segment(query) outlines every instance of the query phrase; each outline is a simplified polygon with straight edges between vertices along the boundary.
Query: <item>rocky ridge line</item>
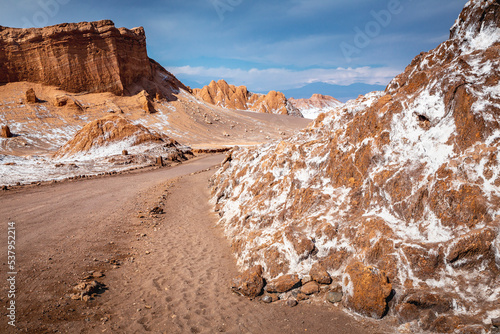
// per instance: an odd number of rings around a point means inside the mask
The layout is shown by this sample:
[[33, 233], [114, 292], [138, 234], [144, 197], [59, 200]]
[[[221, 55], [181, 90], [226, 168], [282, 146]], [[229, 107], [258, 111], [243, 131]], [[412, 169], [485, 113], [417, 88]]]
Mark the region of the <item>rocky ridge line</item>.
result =
[[208, 103], [229, 109], [254, 111], [262, 113], [267, 113], [289, 115], [302, 117], [301, 112], [288, 101], [283, 93], [274, 91], [270, 91], [267, 95], [249, 92], [245, 86], [239, 86], [229, 85], [224, 79], [217, 82], [213, 81], [207, 86], [200, 89], [193, 89], [193, 94], [200, 99]]

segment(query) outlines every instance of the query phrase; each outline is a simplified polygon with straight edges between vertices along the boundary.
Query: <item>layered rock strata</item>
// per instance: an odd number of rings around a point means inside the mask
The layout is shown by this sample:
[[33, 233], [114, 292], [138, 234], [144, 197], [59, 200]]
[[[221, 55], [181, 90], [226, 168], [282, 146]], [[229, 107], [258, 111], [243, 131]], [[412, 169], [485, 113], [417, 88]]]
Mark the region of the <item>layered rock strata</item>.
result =
[[105, 20], [94, 22], [66, 23], [44, 28], [19, 29], [0, 26], [0, 83], [27, 81], [56, 86], [71, 93], [89, 92], [93, 93], [104, 92], [111, 92], [117, 95], [129, 94], [133, 95], [142, 89], [147, 89], [151, 94], [164, 90], [188, 89], [173, 76], [155, 62], [149, 59], [147, 54], [145, 30], [141, 27], [132, 29], [116, 28], [112, 21]]

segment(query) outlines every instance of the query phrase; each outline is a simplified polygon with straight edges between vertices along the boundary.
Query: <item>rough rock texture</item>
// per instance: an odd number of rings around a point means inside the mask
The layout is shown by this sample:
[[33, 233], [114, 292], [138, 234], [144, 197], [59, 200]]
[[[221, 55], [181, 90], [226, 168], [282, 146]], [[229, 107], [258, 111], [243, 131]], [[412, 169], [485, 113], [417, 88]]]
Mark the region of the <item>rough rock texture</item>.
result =
[[12, 134], [10, 130], [9, 126], [5, 125], [2, 125], [0, 131], [0, 137], [5, 138], [11, 138], [12, 136]]
[[138, 95], [138, 101], [142, 108], [145, 112], [150, 114], [155, 112], [155, 110], [150, 97], [148, 93], [145, 91], [141, 91]]
[[229, 85], [225, 80], [219, 80], [218, 82], [212, 81], [209, 85], [202, 88], [193, 90], [193, 94], [202, 100], [208, 103], [230, 109], [243, 110], [249, 110], [262, 113], [285, 114], [302, 117], [300, 111], [290, 104], [283, 93], [274, 91], [270, 92], [266, 95], [249, 92], [245, 86], [239, 86]]
[[300, 292], [306, 295], [317, 293], [320, 291], [320, 287], [318, 283], [314, 281], [312, 281], [307, 283], [300, 288]]
[[72, 97], [67, 95], [59, 95], [55, 97], [54, 101], [54, 105], [58, 107], [66, 107], [73, 110], [73, 111], [78, 112], [83, 111], [83, 107], [79, 101]]
[[315, 119], [319, 114], [330, 111], [343, 105], [343, 103], [332, 97], [320, 94], [313, 94], [311, 98], [307, 99], [299, 99], [289, 98], [288, 101], [296, 108], [301, 111], [301, 112], [305, 118]]
[[332, 280], [329, 274], [323, 266], [318, 262], [314, 263], [316, 264], [313, 264], [309, 274], [312, 280], [318, 282], [316, 283], [325, 284], [329, 284], [333, 281]]
[[266, 291], [271, 293], [275, 292], [280, 293], [286, 292], [300, 285], [301, 280], [300, 279], [298, 275], [292, 274], [294, 275], [284, 275], [272, 281], [268, 282], [265, 288]]
[[110, 115], [89, 123], [76, 133], [74, 137], [59, 149], [53, 156], [57, 158], [80, 154], [92, 153], [97, 154], [101, 153], [112, 154], [110, 151], [116, 151], [118, 155], [125, 148], [143, 144], [167, 144], [176, 145], [177, 143], [166, 136], [152, 132], [142, 125], [136, 125], [121, 116]]
[[385, 273], [372, 266], [366, 266], [360, 262], [356, 262], [349, 264], [346, 268], [343, 282], [345, 298], [344, 302], [347, 307], [363, 315], [378, 319], [382, 318], [388, 310], [387, 303], [387, 298], [391, 295], [392, 287]]
[[[404, 301], [408, 291], [422, 291], [452, 297], [453, 305], [443, 316], [459, 315], [459, 326], [489, 324], [491, 319], [499, 316], [498, 300], [500, 293], [500, 59], [500, 6], [497, 1], [469, 1], [451, 31], [450, 39], [431, 51], [418, 55], [405, 70], [390, 83], [385, 92], [371, 93], [352, 101], [332, 112], [320, 115], [308, 129], [291, 138], [254, 149], [238, 147], [215, 176], [213, 191], [215, 206], [221, 217], [220, 223], [230, 239], [239, 264], [243, 269], [256, 263], [263, 265], [265, 278], [270, 279], [282, 274], [308, 275], [313, 264], [319, 262], [337, 282], [345, 274], [347, 265], [354, 260], [385, 272], [395, 292], [388, 314]], [[312, 240], [314, 249], [309, 253], [299, 246], [296, 240]], [[422, 316], [429, 310], [417, 308]]]
[[31, 104], [37, 103], [39, 101], [33, 88], [31, 88], [27, 90], [25, 96], [26, 94], [26, 103]]
[[251, 268], [244, 272], [233, 280], [232, 290], [237, 293], [250, 298], [254, 298], [261, 294], [264, 285], [264, 281], [262, 277], [263, 270], [262, 266], [258, 265]]
[[56, 86], [68, 92], [111, 92], [118, 95], [136, 93], [138, 85], [155, 95], [155, 90], [175, 91], [180, 88], [189, 90], [174, 77], [155, 62], [149, 59], [147, 54], [145, 30], [141, 27], [132, 29], [116, 28], [112, 21], [105, 20], [94, 22], [66, 23], [44, 28], [17, 29], [0, 26], [0, 83], [24, 81], [35, 82]]

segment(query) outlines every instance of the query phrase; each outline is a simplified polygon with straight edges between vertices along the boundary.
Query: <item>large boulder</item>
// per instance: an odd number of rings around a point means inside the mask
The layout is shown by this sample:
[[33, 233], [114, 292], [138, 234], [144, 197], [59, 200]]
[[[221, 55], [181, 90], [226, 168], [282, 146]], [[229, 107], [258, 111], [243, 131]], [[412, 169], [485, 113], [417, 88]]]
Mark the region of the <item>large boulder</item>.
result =
[[292, 274], [284, 275], [278, 278], [267, 283], [265, 290], [271, 293], [281, 293], [286, 292], [300, 286], [301, 281], [298, 275]]
[[141, 91], [138, 95], [138, 101], [144, 111], [149, 114], [154, 113], [155, 111], [150, 95], [145, 91]]
[[355, 262], [346, 266], [343, 283], [345, 300], [344, 301], [346, 307], [360, 314], [377, 319], [382, 318], [388, 311], [387, 301], [392, 291], [392, 286], [385, 273], [372, 266], [366, 266], [360, 262]]
[[37, 103], [39, 101], [33, 88], [31, 88], [27, 90], [25, 94], [26, 99], [26, 103], [31, 104]]
[[83, 111], [83, 107], [81, 103], [72, 97], [67, 95], [57, 95], [54, 100], [54, 105], [58, 107], [66, 107], [76, 112], [79, 112]]
[[311, 279], [321, 284], [329, 284], [333, 281], [332, 280], [329, 274], [319, 262], [316, 262], [312, 267], [309, 273]]
[[263, 270], [261, 265], [257, 265], [247, 270], [233, 280], [232, 290], [237, 293], [250, 298], [254, 298], [261, 294], [264, 285], [264, 281], [262, 277]]

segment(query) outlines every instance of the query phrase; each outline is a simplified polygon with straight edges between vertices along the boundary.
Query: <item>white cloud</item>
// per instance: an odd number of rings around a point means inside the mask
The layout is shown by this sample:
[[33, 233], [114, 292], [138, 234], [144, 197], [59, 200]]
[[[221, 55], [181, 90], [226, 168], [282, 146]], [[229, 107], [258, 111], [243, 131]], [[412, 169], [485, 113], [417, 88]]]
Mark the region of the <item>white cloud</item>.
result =
[[175, 75], [186, 78], [210, 80], [224, 79], [232, 84], [247, 86], [250, 90], [257, 91], [281, 90], [299, 88], [311, 83], [321, 82], [338, 85], [349, 85], [355, 83], [378, 84], [386, 85], [393, 77], [402, 71], [398, 69], [385, 67], [375, 68], [368, 67], [350, 68], [318, 69], [293, 70], [282, 68], [256, 69], [245, 70], [241, 69], [234, 69], [223, 67], [214, 68], [184, 66], [180, 67], [171, 67], [167, 69]]

